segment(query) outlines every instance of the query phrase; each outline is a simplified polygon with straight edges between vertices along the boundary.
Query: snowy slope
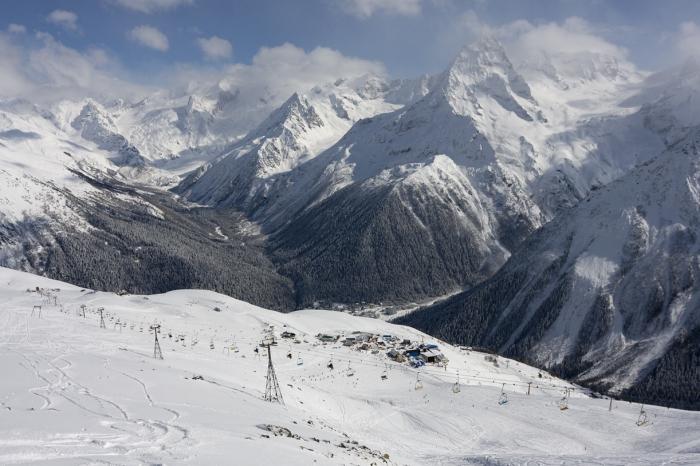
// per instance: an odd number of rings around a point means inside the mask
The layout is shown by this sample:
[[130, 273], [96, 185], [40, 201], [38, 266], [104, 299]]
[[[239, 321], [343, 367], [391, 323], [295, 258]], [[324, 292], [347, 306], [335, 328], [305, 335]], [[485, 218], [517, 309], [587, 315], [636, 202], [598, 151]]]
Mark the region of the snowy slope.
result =
[[66, 204], [66, 200], [59, 195], [56, 188], [67, 188], [73, 190], [78, 195], [84, 196], [91, 191], [90, 187], [81, 183], [78, 177], [67, 171], [65, 167], [93, 166], [103, 169], [110, 165], [108, 161], [84, 147], [70, 141], [49, 119], [42, 116], [39, 109], [26, 102], [4, 102], [0, 108], [0, 156], [2, 184], [1, 190], [3, 223], [19, 222], [24, 219], [44, 215], [47, 210], [62, 218], [73, 219], [74, 215]]
[[463, 343], [489, 346], [503, 353], [524, 357], [584, 382], [593, 383], [619, 393], [627, 390], [632, 395], [683, 406], [697, 406], [697, 338], [700, 327], [698, 273], [700, 221], [700, 133], [697, 128], [668, 151], [600, 190], [535, 233], [494, 277], [479, 287], [401, 320], [435, 335]]
[[[4, 464], [83, 464], [97, 462], [191, 464], [428, 464], [660, 464], [697, 464], [700, 447], [695, 429], [700, 419], [696, 413], [646, 406], [648, 424], [637, 427], [640, 405], [615, 402], [610, 413], [608, 400], [591, 398], [577, 388], [570, 393], [567, 411], [558, 409], [563, 389], [572, 386], [515, 361], [499, 358], [497, 367], [475, 351], [465, 351], [437, 342], [449, 360], [448, 368], [423, 368], [420, 377], [424, 388], [415, 390], [417, 372], [378, 355], [316, 340], [316, 333], [375, 332], [418, 341], [430, 338], [412, 329], [328, 311], [304, 311], [283, 315], [206, 291], [180, 291], [145, 297], [98, 293], [19, 272], [0, 269], [0, 290], [5, 304], [0, 312], [0, 366], [14, 375], [0, 384], [0, 461]], [[285, 405], [262, 401], [267, 360], [254, 352], [270, 325], [278, 338], [282, 330], [296, 332], [299, 344], [282, 338], [272, 353]], [[163, 360], [152, 359], [153, 339], [148, 326], [160, 322]], [[106, 328], [100, 329], [97, 308], [104, 308]], [[510, 402], [498, 405], [502, 386]], [[460, 392], [452, 392], [459, 371]], [[86, 317], [78, 316], [82, 305], [86, 307]], [[31, 308], [41, 304], [41, 317]], [[325, 367], [332, 358], [334, 370]]]

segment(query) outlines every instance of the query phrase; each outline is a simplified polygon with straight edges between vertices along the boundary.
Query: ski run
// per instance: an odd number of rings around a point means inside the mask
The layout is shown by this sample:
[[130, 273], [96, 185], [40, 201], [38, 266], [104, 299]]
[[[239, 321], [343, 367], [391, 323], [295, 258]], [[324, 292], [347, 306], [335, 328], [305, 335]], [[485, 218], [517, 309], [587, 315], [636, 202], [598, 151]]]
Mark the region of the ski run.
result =
[[[0, 464], [268, 464], [291, 465], [328, 464], [364, 465], [607, 464], [700, 464], [700, 413], [609, 400], [521, 363], [470, 349], [451, 346], [410, 328], [338, 312], [307, 310], [286, 314], [270, 311], [210, 291], [184, 290], [149, 296], [125, 295], [94, 291], [4, 268], [0, 270], [0, 368], [6, 377], [0, 387]], [[271, 387], [273, 401], [265, 401], [269, 350], [279, 388]], [[155, 352], [156, 335], [163, 360]]]

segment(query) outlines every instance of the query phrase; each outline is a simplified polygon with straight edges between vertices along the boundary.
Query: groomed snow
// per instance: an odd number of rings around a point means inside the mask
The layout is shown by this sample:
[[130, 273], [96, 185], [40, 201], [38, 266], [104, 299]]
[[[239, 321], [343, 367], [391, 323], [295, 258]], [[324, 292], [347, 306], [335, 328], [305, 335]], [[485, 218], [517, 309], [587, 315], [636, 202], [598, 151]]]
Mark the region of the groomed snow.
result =
[[[8, 269], [0, 269], [0, 368], [5, 376], [0, 383], [0, 464], [282, 464], [286, 465], [337, 464], [694, 464], [700, 463], [700, 414], [647, 405], [648, 425], [636, 426], [641, 406], [617, 401], [609, 413], [607, 399], [592, 398], [575, 386], [566, 411], [557, 406], [567, 383], [519, 363], [498, 357], [498, 368], [476, 351], [470, 352], [436, 342], [449, 359], [447, 369], [432, 367], [421, 371], [423, 390], [415, 390], [417, 371], [387, 361], [385, 356], [346, 348], [337, 343], [321, 344], [314, 336], [320, 332], [334, 334], [366, 331], [431, 343], [431, 338], [412, 329], [337, 312], [310, 310], [283, 315], [211, 292], [186, 290], [151, 296], [121, 296], [88, 290]], [[280, 343], [271, 352], [286, 405], [263, 402], [266, 367], [265, 349], [254, 352], [268, 325], [272, 325]], [[156, 321], [162, 326], [161, 343], [165, 360], [153, 360], [153, 337], [148, 327]], [[301, 343], [278, 338], [283, 330], [295, 332]], [[99, 328], [98, 307], [104, 307], [106, 328]], [[502, 385], [510, 399], [506, 405], [498, 405]], [[37, 287], [54, 290], [48, 298], [33, 290]], [[459, 370], [461, 392], [451, 391]], [[85, 318], [78, 315], [82, 304], [88, 309]], [[533, 382], [531, 395], [526, 395], [527, 382]], [[185, 343], [174, 341], [178, 334], [185, 335]], [[335, 370], [326, 368], [332, 357]], [[387, 367], [387, 381], [380, 377]], [[116, 321], [126, 324], [120, 331]]]

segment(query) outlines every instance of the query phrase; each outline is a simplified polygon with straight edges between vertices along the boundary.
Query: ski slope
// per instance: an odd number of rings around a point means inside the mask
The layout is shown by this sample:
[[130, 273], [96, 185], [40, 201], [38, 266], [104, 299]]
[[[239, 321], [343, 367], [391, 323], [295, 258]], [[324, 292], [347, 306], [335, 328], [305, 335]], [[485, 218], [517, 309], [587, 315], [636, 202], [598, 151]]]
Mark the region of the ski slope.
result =
[[[647, 406], [648, 424], [637, 427], [640, 405], [614, 401], [612, 412], [607, 399], [592, 398], [583, 390], [515, 361], [498, 358], [498, 368], [481, 353], [437, 343], [449, 362], [446, 368], [429, 366], [416, 370], [388, 360], [381, 351], [376, 354], [317, 340], [317, 333], [337, 335], [363, 331], [429, 343], [433, 339], [413, 329], [337, 312], [310, 310], [283, 315], [208, 291], [185, 290], [150, 296], [118, 295], [81, 289], [71, 285], [7, 269], [0, 269], [0, 369], [5, 376], [0, 383], [0, 464], [273, 464], [296, 465], [323, 464], [700, 464], [700, 413]], [[272, 347], [272, 356], [285, 404], [263, 402], [267, 364], [266, 349], [257, 347], [271, 325], [279, 343]], [[153, 335], [148, 329], [155, 321], [161, 325], [160, 341], [164, 360], [153, 359]], [[571, 389], [567, 410], [560, 410], [559, 403], [565, 389]], [[294, 332], [299, 343], [279, 337], [283, 331]], [[103, 307], [106, 328], [100, 328], [98, 308]], [[498, 403], [503, 388], [509, 402]], [[459, 372], [459, 392], [452, 391]], [[416, 391], [418, 377], [424, 387]]]

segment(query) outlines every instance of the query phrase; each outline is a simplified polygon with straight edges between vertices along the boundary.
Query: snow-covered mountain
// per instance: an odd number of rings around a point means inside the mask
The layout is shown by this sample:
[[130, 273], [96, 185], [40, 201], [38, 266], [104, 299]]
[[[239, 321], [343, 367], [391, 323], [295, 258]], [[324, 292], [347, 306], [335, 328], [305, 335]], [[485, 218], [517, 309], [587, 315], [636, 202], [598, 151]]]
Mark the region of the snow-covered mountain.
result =
[[81, 137], [96, 144], [98, 148], [111, 153], [115, 153], [119, 156], [111, 160], [117, 165], [138, 166], [142, 166], [146, 163], [143, 158], [135, 147], [129, 143], [123, 135], [119, 134], [116, 125], [109, 115], [94, 102], [88, 102], [81, 110], [79, 115], [71, 122], [71, 126], [77, 131]]
[[[274, 111], [256, 128], [242, 140], [232, 145], [216, 160], [201, 167], [190, 175], [177, 189], [194, 201], [219, 206], [234, 206], [252, 213], [267, 195], [277, 176], [288, 172], [317, 155], [340, 139], [357, 120], [397, 109], [400, 104], [390, 103], [387, 99], [398, 102], [400, 98], [414, 99], [417, 84], [409, 81], [388, 83], [373, 77], [365, 77], [358, 80], [348, 81], [340, 80], [328, 85], [315, 87], [307, 94], [295, 93], [280, 107]], [[407, 94], [395, 95], [403, 87], [410, 88]]]
[[[97, 292], [7, 269], [0, 269], [0, 370], [10, 375], [0, 386], [0, 463], [19, 463], [218, 464], [374, 464], [379, 465], [472, 464], [697, 464], [700, 451], [697, 429], [699, 413], [645, 405], [646, 423], [638, 427], [641, 405], [590, 397], [590, 392], [517, 361], [445, 344], [413, 329], [337, 312], [308, 310], [283, 315], [208, 291], [180, 290], [160, 295], [140, 296]], [[417, 369], [388, 357], [389, 348], [417, 348], [421, 341], [437, 344], [433, 349], [449, 359], [445, 368], [429, 363]], [[278, 343], [270, 351], [284, 404], [264, 402], [268, 356], [260, 341], [273, 335]], [[154, 358], [153, 324], [160, 324], [159, 343], [164, 360]], [[106, 328], [100, 328], [100, 308]]]
[[81, 285], [116, 291], [122, 289], [145, 292], [167, 291], [175, 286], [215, 289], [273, 308], [287, 310], [294, 307], [293, 293], [287, 279], [279, 275], [264, 254], [258, 237], [243, 219], [234, 215], [223, 216], [186, 207], [174, 201], [171, 195], [144, 183], [160, 184], [147, 164], [124, 165], [124, 154], [138, 154], [115, 129], [108, 114], [96, 102], [62, 103], [55, 113], [23, 101], [13, 101], [0, 104], [0, 265], [60, 278]]
[[[177, 173], [181, 174], [195, 167], [196, 162], [205, 163], [225, 152], [235, 150], [228, 146], [245, 138], [250, 141], [250, 134], [263, 125], [270, 123], [271, 114], [280, 112], [279, 107], [291, 96], [270, 94], [246, 93], [237, 88], [223, 82], [213, 86], [201, 86], [179, 91], [157, 92], [136, 103], [112, 102], [106, 105], [120, 133], [134, 145], [144, 157], [160, 166], [171, 170], [177, 168]], [[379, 112], [390, 110], [420, 97], [426, 93], [432, 83], [429, 77], [412, 80], [399, 80], [389, 81], [379, 77], [367, 75], [349, 79], [339, 79], [335, 83], [318, 86], [313, 89], [298, 89], [319, 106], [332, 106], [338, 118], [352, 122]], [[327, 128], [327, 132], [336, 131], [335, 138], [326, 147], [339, 138], [348, 128], [347, 123], [342, 124], [337, 121], [329, 121], [331, 128]], [[321, 134], [316, 144], [322, 144], [329, 134]], [[239, 148], [246, 144], [236, 144]]]
[[673, 405], [698, 408], [697, 386], [700, 375], [698, 360], [700, 345], [700, 285], [697, 279], [700, 269], [700, 129], [696, 128], [664, 153], [596, 192], [570, 211], [563, 213], [530, 237], [493, 278], [474, 289], [400, 320], [438, 337], [462, 344], [486, 346], [505, 354], [524, 358], [577, 380], [631, 396]]
[[[45, 109], [23, 101], [3, 102], [0, 118], [0, 163], [6, 164], [2, 229], [2, 264], [109, 290], [125, 289], [144, 292], [164, 291], [175, 286], [214, 289], [276, 309], [289, 310], [295, 306], [288, 279], [279, 275], [265, 254], [258, 229], [236, 213], [216, 212], [184, 205], [162, 188], [172, 186], [178, 174], [219, 154], [256, 149], [250, 183], [292, 166], [336, 141], [359, 118], [398, 107], [385, 99], [413, 98], [430, 80], [388, 82], [369, 76], [352, 80], [342, 80], [309, 91], [317, 106], [310, 108], [309, 100], [296, 94], [240, 144], [228, 144], [239, 136], [217, 136], [217, 131], [226, 131], [225, 113], [234, 101], [218, 93], [216, 105], [206, 96], [189, 96], [183, 108], [159, 94], [136, 104], [122, 102], [101, 103], [91, 99], [58, 102]], [[163, 140], [174, 150], [159, 153], [155, 145]], [[174, 120], [160, 120], [168, 108], [179, 116]], [[411, 89], [404, 94], [393, 96], [404, 86]], [[166, 133], [144, 135], [149, 128]]]
[[[561, 75], [572, 76], [572, 58], [550, 62], [547, 74], [525, 67], [536, 86], [533, 91], [497, 41], [488, 38], [464, 48], [445, 72], [424, 82], [425, 95], [399, 109], [358, 121], [336, 144], [313, 158], [290, 157], [298, 165], [288, 166], [251, 188], [250, 173], [267, 164], [258, 152], [241, 168], [243, 157], [232, 155], [218, 159], [186, 180], [177, 190], [193, 201], [213, 206], [241, 206], [273, 236], [272, 246], [286, 271], [303, 291], [300, 301], [307, 304], [317, 300], [398, 300], [440, 295], [479, 282], [497, 270], [520, 242], [559, 211], [576, 203], [592, 189], [611, 181], [664, 149], [665, 140], [655, 128], [648, 127], [638, 107], [619, 105], [642, 82], [642, 74], [628, 72], [628, 64], [611, 65], [605, 57], [578, 57], [588, 67], [600, 66], [599, 72], [590, 71], [585, 80], [564, 85], [552, 63], [562, 67]], [[285, 144], [272, 144], [274, 156], [284, 161], [289, 156], [279, 149], [301, 147], [304, 154], [312, 152], [287, 137]], [[600, 99], [597, 107], [581, 100], [593, 88]], [[621, 148], [635, 147], [631, 154], [620, 156]], [[263, 125], [258, 134], [266, 134], [270, 125]], [[560, 84], [553, 86], [552, 72]], [[305, 129], [298, 134], [312, 134]]]

